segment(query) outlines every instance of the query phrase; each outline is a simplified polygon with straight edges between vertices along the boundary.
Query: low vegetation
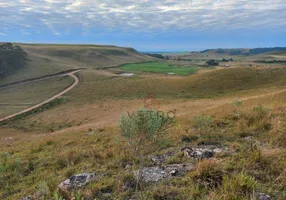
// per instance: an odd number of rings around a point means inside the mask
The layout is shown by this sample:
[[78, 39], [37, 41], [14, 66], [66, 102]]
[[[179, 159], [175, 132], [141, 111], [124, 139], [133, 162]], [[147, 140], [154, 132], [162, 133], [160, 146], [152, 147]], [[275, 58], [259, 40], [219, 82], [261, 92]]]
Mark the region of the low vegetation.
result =
[[194, 74], [198, 69], [198, 67], [192, 67], [194, 66], [186, 67], [181, 67], [166, 63], [167, 62], [150, 62], [148, 63], [131, 64], [127, 64], [120, 67], [122, 70], [127, 71], [132, 71], [130, 72], [138, 71], [147, 72], [171, 74], [182, 75]]
[[[44, 73], [48, 73], [52, 65], [56, 70], [84, 63], [88, 69], [79, 72], [80, 84], [63, 97], [30, 112], [1, 123], [0, 131], [12, 130], [19, 131], [19, 135], [0, 139], [0, 199], [20, 199], [31, 195], [36, 199], [62, 200], [67, 199], [107, 199], [189, 200], [222, 199], [250, 200], [259, 199], [259, 195], [263, 194], [279, 200], [286, 199], [286, 139], [285, 68], [266, 68], [246, 67], [212, 70], [188, 76], [145, 76], [121, 77], [116, 74], [119, 70], [164, 73], [174, 73], [180, 75], [185, 75], [196, 72], [197, 67], [187, 67], [196, 58], [189, 60], [173, 60], [166, 62], [147, 62], [150, 58], [131, 49], [108, 46], [47, 45], [43, 48], [36, 44], [22, 47], [34, 58], [28, 60], [29, 64], [12, 75], [3, 79], [5, 83], [23, 78], [19, 73], [23, 69], [35, 76], [42, 68], [31, 67], [31, 62], [35, 65], [46, 63]], [[172, 108], [173, 104], [178, 105], [176, 121], [171, 121], [154, 111], [142, 109], [130, 115], [123, 115], [116, 127], [112, 126], [112, 122], [118, 123], [123, 110], [134, 110], [149, 94], [154, 94], [162, 104], [162, 110]], [[97, 179], [82, 187], [65, 191], [58, 188], [61, 182], [77, 174], [81, 174], [87, 172], [93, 172]], [[182, 173], [171, 168], [169, 177], [165, 177], [155, 182], [143, 182], [144, 169], [156, 168], [166, 170], [168, 166], [191, 166], [188, 170]], [[24, 93], [19, 95], [7, 89], [6, 96], [0, 96], [2, 100], [16, 99], [23, 100], [27, 96], [39, 101], [38, 94], [34, 94], [32, 87], [27, 86]], [[200, 156], [201, 150], [194, 151], [194, 149], [213, 148], [206, 156]], [[243, 54], [248, 52], [225, 50], [222, 54]], [[114, 66], [119, 66], [107, 71], [91, 69]], [[212, 58], [206, 57], [196, 63], [202, 64]], [[102, 119], [107, 121], [107, 128], [101, 125]], [[145, 62], [138, 64], [119, 65], [126, 63], [136, 63]], [[62, 81], [66, 83], [71, 82], [63, 77]], [[191, 154], [186, 151], [192, 149]]]
[[139, 168], [137, 177], [136, 190], [136, 196], [138, 200], [140, 195], [139, 194], [138, 189], [144, 189], [143, 185], [142, 176], [144, 165], [145, 156], [149, 154], [157, 149], [161, 147], [162, 148], [166, 144], [167, 138], [166, 136], [174, 120], [168, 118], [166, 115], [158, 115], [158, 111], [146, 109], [147, 108], [143, 108], [138, 110], [131, 116], [126, 114], [121, 117], [119, 125], [123, 136], [127, 139], [128, 143], [134, 151], [136, 156], [139, 160]]
[[[247, 107], [243, 105], [239, 116], [230, 115], [220, 119], [212, 119], [207, 116], [196, 117], [193, 125], [195, 129], [190, 128], [189, 134], [197, 135], [197, 140], [193, 137], [190, 141], [180, 141], [183, 135], [176, 128], [172, 128], [168, 136], [174, 138], [172, 143], [151, 153], [153, 155], [186, 145], [197, 145], [210, 143], [219, 146], [228, 146], [229, 152], [219, 153], [213, 158], [200, 160], [195, 163], [195, 170], [188, 173], [183, 177], [171, 179], [155, 184], [146, 184], [144, 188], [139, 191], [144, 198], [157, 200], [162, 199], [253, 199], [258, 192], [266, 193], [277, 199], [286, 199], [286, 183], [285, 168], [286, 164], [285, 135], [286, 107], [278, 107], [266, 108], [262, 106]], [[126, 170], [126, 166], [130, 166], [132, 170], [137, 170], [140, 165], [140, 160], [121, 136], [118, 128], [110, 129], [92, 130], [95, 134], [88, 135], [84, 132], [72, 134], [62, 134], [57, 137], [47, 136], [42, 139], [29, 142], [1, 147], [0, 194], [1, 198], [7, 198], [18, 199], [26, 195], [39, 194], [49, 199], [61, 199], [61, 195], [56, 186], [62, 181], [74, 174], [86, 171], [92, 171], [98, 174], [105, 174], [99, 182], [91, 183], [86, 187], [75, 191], [69, 195], [79, 198], [90, 199], [96, 198], [101, 199], [128, 199], [135, 196], [136, 182], [132, 171]], [[122, 133], [128, 133], [126, 138], [132, 138], [132, 126], [123, 122], [128, 119], [121, 121]], [[176, 154], [172, 162], [193, 162], [182, 158], [180, 154]], [[208, 134], [197, 134], [197, 129], [208, 128]], [[143, 158], [147, 166], [151, 165], [148, 156]], [[211, 138], [209, 134], [216, 136]]]

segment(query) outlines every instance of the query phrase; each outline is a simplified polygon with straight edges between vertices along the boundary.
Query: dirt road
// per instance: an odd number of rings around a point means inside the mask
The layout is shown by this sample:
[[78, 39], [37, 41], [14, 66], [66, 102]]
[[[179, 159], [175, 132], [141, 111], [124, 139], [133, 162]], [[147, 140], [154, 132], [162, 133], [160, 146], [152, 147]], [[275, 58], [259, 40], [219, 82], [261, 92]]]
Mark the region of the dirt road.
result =
[[74, 79], [74, 83], [69, 87], [56, 95], [36, 105], [19, 112], [5, 117], [4, 118], [0, 118], [0, 122], [10, 119], [16, 116], [30, 111], [39, 107], [56, 99], [60, 97], [64, 94], [66, 93], [75, 87], [79, 82], [79, 81], [78, 77], [74, 75], [76, 73], [81, 70], [77, 70], [66, 74], [60, 75], [63, 76], [68, 75]]

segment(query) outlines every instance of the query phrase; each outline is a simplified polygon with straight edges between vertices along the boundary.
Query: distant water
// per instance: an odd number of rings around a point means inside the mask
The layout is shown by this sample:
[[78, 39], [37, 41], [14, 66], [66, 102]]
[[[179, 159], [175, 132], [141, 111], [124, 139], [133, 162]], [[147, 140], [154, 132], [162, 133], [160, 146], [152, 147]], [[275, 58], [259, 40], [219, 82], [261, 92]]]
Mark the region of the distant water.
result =
[[143, 51], [140, 53], [155, 54], [170, 55], [185, 55], [190, 53], [192, 51]]
[[120, 74], [120, 76], [129, 77], [134, 75], [134, 73], [124, 73]]

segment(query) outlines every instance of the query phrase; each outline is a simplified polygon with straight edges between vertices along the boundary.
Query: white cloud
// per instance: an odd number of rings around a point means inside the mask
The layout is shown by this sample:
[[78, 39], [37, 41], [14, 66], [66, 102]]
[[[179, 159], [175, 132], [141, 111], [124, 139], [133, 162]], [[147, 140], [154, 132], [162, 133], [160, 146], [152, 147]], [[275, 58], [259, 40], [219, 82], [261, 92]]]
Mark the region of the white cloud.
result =
[[205, 30], [224, 29], [226, 28], [235, 30], [253, 28], [269, 29], [279, 27], [286, 30], [285, 20], [286, 22], [286, 4], [285, 0], [251, 0], [182, 0], [138, 0], [136, 1], [126, 0], [39, 0], [35, 1], [29, 0], [2, 0], [0, 3], [0, 27], [15, 28], [35, 27], [44, 26], [50, 30], [53, 34], [58, 35], [76, 27], [82, 29], [82, 32], [88, 32], [88, 29], [100, 27], [105, 30], [113, 29], [128, 30], [131, 32], [140, 32], [165, 31], [179, 29]]

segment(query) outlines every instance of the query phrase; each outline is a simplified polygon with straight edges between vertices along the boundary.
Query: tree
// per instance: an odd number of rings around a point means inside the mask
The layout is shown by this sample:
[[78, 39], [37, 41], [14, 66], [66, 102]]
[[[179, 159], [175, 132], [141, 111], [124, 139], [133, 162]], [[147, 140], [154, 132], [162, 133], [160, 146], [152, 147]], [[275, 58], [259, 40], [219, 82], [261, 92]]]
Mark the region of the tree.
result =
[[162, 146], [167, 139], [166, 134], [172, 125], [174, 120], [169, 118], [164, 114], [160, 111], [151, 110], [144, 108], [142, 108], [131, 114], [133, 115], [127, 114], [123, 114], [120, 120], [119, 125], [123, 136], [128, 142], [134, 151], [135, 155], [139, 160], [139, 168], [137, 177], [136, 192], [137, 199], [139, 199], [138, 189], [141, 185], [141, 181], [143, 173], [145, 155], [153, 151], [157, 148]]
[[219, 62], [213, 59], [209, 60], [206, 62], [206, 65], [211, 66], [215, 66], [219, 65]]

